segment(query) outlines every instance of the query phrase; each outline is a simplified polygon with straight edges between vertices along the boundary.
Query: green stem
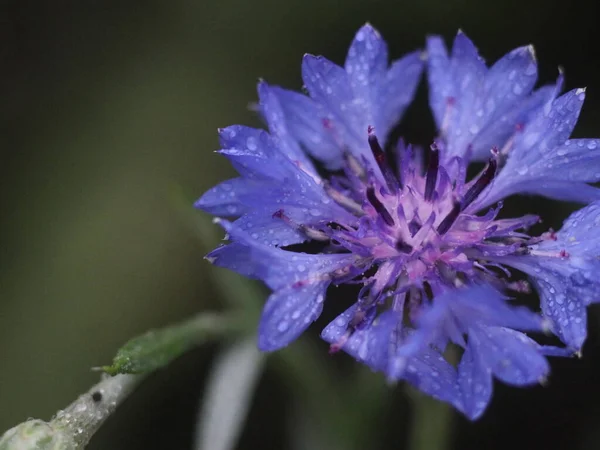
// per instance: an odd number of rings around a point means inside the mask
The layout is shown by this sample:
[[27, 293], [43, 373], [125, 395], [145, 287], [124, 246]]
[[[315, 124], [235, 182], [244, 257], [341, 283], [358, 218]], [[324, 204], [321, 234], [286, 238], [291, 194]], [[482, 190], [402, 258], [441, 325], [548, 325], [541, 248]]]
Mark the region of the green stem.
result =
[[453, 412], [450, 406], [417, 392], [413, 392], [413, 416], [408, 448], [411, 450], [445, 450], [450, 447], [451, 431]]
[[[452, 421], [454, 416], [454, 412], [451, 406], [447, 404], [436, 400], [419, 392], [410, 387], [411, 391], [409, 394], [413, 399], [413, 419], [411, 429], [412, 430], [408, 448], [411, 450], [445, 450], [450, 448], [452, 436]], [[444, 356], [448, 362], [455, 366], [457, 365], [460, 358], [460, 349], [454, 345], [450, 345], [446, 350]]]

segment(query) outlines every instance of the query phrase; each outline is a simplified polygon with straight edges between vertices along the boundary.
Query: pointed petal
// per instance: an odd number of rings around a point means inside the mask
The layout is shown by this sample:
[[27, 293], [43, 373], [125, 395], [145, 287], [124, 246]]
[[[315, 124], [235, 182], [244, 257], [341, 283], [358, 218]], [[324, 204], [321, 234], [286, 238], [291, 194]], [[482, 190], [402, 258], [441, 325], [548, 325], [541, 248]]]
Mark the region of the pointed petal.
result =
[[594, 183], [600, 181], [600, 139], [576, 139], [572, 140], [568, 140], [563, 144], [555, 148], [552, 152], [547, 155], [546, 165], [548, 174], [552, 174], [556, 179], [568, 181]]
[[310, 55], [305, 55], [302, 64], [302, 77], [305, 85], [313, 99], [323, 105], [330, 114], [331, 125], [342, 143], [346, 143], [351, 151], [357, 156], [363, 154], [368, 155], [367, 136], [367, 128], [358, 117], [358, 112], [354, 100], [354, 94], [345, 70], [323, 57]]
[[423, 61], [422, 52], [419, 51], [408, 54], [401, 59], [393, 62], [384, 79], [379, 87], [375, 87], [373, 107], [375, 118], [374, 122], [375, 128], [377, 134], [383, 142], [387, 141], [390, 132], [398, 123], [414, 97], [421, 75], [423, 67]]
[[209, 253], [205, 258], [217, 267], [227, 268], [248, 278], [257, 279], [261, 277], [260, 267], [253, 260], [251, 247], [238, 243], [234, 242], [226, 245], [222, 245]]
[[[273, 246], [266, 245], [254, 239], [246, 232], [234, 224], [220, 219], [219, 224], [227, 231], [234, 243], [249, 248], [245, 249], [235, 248], [245, 257], [239, 262], [232, 261], [235, 255], [231, 252], [232, 260], [224, 260], [223, 255], [227, 250], [222, 250], [214, 264], [222, 266], [226, 263], [228, 267], [241, 273], [251, 273], [253, 277], [263, 280], [268, 286], [275, 290], [291, 285], [299, 285], [309, 284], [322, 280], [330, 280], [332, 275], [343, 276], [357, 260], [356, 254], [310, 254], [287, 251]], [[208, 256], [216, 256], [212, 254]]]
[[488, 367], [484, 366], [476, 349], [474, 349], [474, 344], [470, 343], [465, 350], [458, 367], [458, 383], [464, 404], [464, 412], [467, 417], [472, 420], [476, 420], [482, 415], [491, 399], [493, 389], [491, 371]]
[[545, 277], [552, 282], [549, 282], [541, 278], [535, 278], [531, 281], [540, 295], [543, 314], [552, 320], [554, 331], [560, 339], [570, 347], [574, 349], [581, 349], [587, 336], [587, 321], [586, 306], [580, 299], [568, 297], [568, 289], [561, 280], [555, 277], [551, 278], [547, 275]]
[[483, 207], [504, 197], [517, 193], [539, 194], [550, 198], [588, 203], [600, 199], [600, 192], [595, 188], [586, 185], [585, 182], [594, 182], [600, 180], [600, 172], [593, 169], [600, 159], [597, 149], [598, 140], [580, 140], [572, 142], [567, 141], [577, 121], [585, 96], [584, 89], [575, 89], [563, 95], [539, 109], [536, 116], [527, 124], [522, 133], [517, 133], [506, 164], [497, 176], [486, 197], [476, 206]]
[[347, 332], [349, 323], [354, 316], [358, 306], [356, 303], [339, 315], [322, 330], [321, 334], [321, 338], [330, 344], [334, 344], [341, 341], [341, 340]]
[[481, 130], [473, 140], [473, 159], [480, 160], [487, 160], [490, 155], [490, 149], [505, 145], [510, 139], [514, 135], [526, 124], [532, 121], [540, 109], [547, 103], [552, 100], [556, 89], [555, 85], [544, 86], [532, 93], [512, 107], [505, 109], [486, 124], [482, 126]]
[[387, 367], [389, 358], [390, 342], [393, 332], [398, 322], [397, 315], [389, 311], [383, 313], [378, 317], [368, 326], [362, 329], [355, 330], [343, 347], [343, 350], [374, 370], [379, 371], [383, 371]]
[[343, 143], [336, 141], [335, 131], [332, 127], [326, 111], [314, 100], [302, 94], [272, 86], [271, 91], [278, 99], [286, 119], [286, 124], [290, 133], [312, 156], [321, 161], [330, 169], [339, 169], [343, 163]]
[[270, 215], [255, 211], [244, 215], [233, 223], [242, 229], [254, 239], [266, 245], [283, 247], [304, 242], [308, 240], [307, 236], [298, 230], [293, 228], [284, 221], [280, 219], [274, 218]]
[[246, 189], [248, 185], [248, 181], [241, 178], [235, 178], [223, 182], [210, 189], [206, 192], [195, 202], [194, 206], [205, 211], [217, 216], [237, 216], [242, 214], [246, 209], [239, 199], [238, 194]]
[[473, 344], [473, 350], [479, 353], [479, 357], [485, 366], [491, 370], [495, 377], [508, 384], [519, 386], [533, 385], [538, 383], [548, 375], [549, 367], [547, 360], [539, 351], [539, 345], [522, 333], [507, 328], [486, 326], [472, 330], [468, 337]]
[[274, 292], [269, 298], [264, 308], [259, 325], [258, 340], [258, 346], [263, 351], [273, 351], [284, 347], [297, 338], [312, 322], [318, 318], [322, 311], [325, 293], [329, 282], [317, 282], [301, 285], [288, 286]]
[[440, 36], [429, 36], [426, 41], [427, 59], [427, 72], [429, 88], [429, 101], [435, 120], [438, 129], [441, 129], [448, 110], [449, 102], [456, 100], [457, 91], [450, 70], [450, 60], [444, 42]]
[[293, 139], [288, 130], [286, 118], [278, 96], [268, 84], [264, 82], [260, 82], [257, 87], [259, 98], [260, 109], [268, 124], [271, 134], [277, 138], [278, 149], [292, 161], [296, 162], [306, 171], [314, 175], [316, 171], [312, 163], [300, 147], [295, 139]]
[[458, 409], [463, 411], [463, 403], [457, 381], [456, 369], [449, 363], [444, 358], [440, 353], [435, 350], [428, 348], [419, 354], [409, 359], [405, 370], [402, 377], [418, 389], [438, 400], [449, 403]]
[[380, 83], [386, 71], [388, 63], [388, 56], [387, 45], [377, 30], [373, 28], [370, 24], [366, 24], [357, 33], [349, 49], [345, 63], [345, 70], [348, 75], [350, 84], [356, 96], [369, 97], [371, 87], [376, 84]]

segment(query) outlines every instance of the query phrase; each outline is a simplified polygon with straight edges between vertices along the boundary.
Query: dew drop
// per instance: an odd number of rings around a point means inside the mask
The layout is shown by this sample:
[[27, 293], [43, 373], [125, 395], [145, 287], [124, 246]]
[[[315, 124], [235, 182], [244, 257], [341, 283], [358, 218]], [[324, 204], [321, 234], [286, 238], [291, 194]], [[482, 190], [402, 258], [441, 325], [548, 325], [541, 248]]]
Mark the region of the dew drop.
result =
[[255, 138], [253, 137], [249, 137], [248, 139], [247, 137], [246, 144], [247, 148], [252, 151], [257, 149], [257, 143]]

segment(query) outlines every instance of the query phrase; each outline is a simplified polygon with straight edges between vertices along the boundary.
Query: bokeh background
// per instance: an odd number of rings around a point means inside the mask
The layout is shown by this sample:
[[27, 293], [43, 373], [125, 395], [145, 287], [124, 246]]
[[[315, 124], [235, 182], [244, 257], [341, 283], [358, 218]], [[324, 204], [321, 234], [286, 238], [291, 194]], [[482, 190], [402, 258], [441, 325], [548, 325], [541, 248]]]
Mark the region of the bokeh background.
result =
[[[217, 154], [216, 128], [235, 123], [259, 125], [248, 105], [255, 100], [255, 85], [259, 76], [292, 89], [301, 87], [299, 60], [304, 52], [323, 54], [340, 64], [356, 29], [368, 20], [387, 38], [393, 58], [423, 45], [425, 34], [438, 33], [449, 39], [462, 27], [490, 63], [515, 46], [534, 43], [543, 83], [555, 80], [558, 65], [565, 67], [567, 89], [588, 85], [587, 100], [574, 136], [600, 136], [600, 45], [596, 39], [600, 4], [592, 1], [513, 0], [501, 2], [425, 0], [416, 1], [316, 0], [123, 1], [91, 0], [50, 2], [0, 1], [0, 143], [2, 151], [0, 200], [0, 432], [30, 417], [47, 419], [98, 380], [90, 368], [108, 363], [121, 343], [147, 329], [167, 325], [204, 310], [223, 307], [213, 281], [214, 270], [202, 259], [207, 244], [199, 241], [181, 207], [233, 172]], [[497, 385], [495, 398], [483, 419], [474, 424], [455, 416], [449, 448], [463, 449], [599, 448], [600, 437], [600, 324], [595, 313], [590, 315], [590, 335], [581, 360], [553, 360], [553, 374], [547, 386], [522, 391]], [[220, 346], [209, 344], [180, 358], [172, 366], [152, 376], [95, 437], [90, 449], [192, 449], [193, 427], [208, 368]], [[269, 367], [261, 380], [239, 448], [289, 449], [288, 431], [298, 422], [287, 381]], [[392, 401], [375, 423], [370, 449], [403, 449], [412, 410], [403, 388], [389, 388]], [[426, 105], [426, 91], [423, 86], [399, 131], [415, 143], [428, 144], [434, 134]], [[508, 211], [544, 213], [546, 225], [557, 227], [574, 206], [533, 199], [508, 201]], [[333, 363], [341, 380], [355, 367], [340, 361]], [[318, 329], [314, 328], [302, 339], [315, 341], [326, 359], [327, 346], [317, 341]]]

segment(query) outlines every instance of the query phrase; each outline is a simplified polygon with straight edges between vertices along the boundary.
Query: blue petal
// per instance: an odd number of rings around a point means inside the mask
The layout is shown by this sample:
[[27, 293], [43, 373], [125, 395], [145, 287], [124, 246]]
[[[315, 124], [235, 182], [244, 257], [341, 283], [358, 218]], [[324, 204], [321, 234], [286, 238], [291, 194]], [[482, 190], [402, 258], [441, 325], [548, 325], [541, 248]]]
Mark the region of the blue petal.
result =
[[423, 67], [423, 61], [422, 52], [418, 51], [406, 55], [402, 58], [393, 62], [384, 79], [379, 87], [374, 87], [375, 92], [373, 96], [373, 112], [375, 116], [375, 131], [382, 141], [386, 141], [393, 127], [397, 125], [409, 105], [414, 97], [421, 75]]
[[445, 142], [444, 157], [448, 162], [453, 156], [465, 157], [469, 156], [476, 159], [488, 159], [491, 147], [502, 148], [516, 131], [517, 126], [528, 120], [535, 111], [546, 102], [553, 92], [551, 88], [544, 88], [530, 96], [537, 77], [537, 67], [531, 46], [514, 49], [498, 61], [488, 70], [473, 44], [463, 33], [459, 32], [454, 42], [450, 58], [440, 37], [429, 38], [427, 43], [428, 53], [428, 71], [430, 90], [430, 104], [438, 127]]
[[427, 38], [426, 44], [427, 54], [427, 70], [429, 89], [429, 101], [435, 120], [438, 129], [442, 128], [446, 114], [448, 113], [449, 101], [454, 101], [456, 97], [457, 93], [456, 87], [451, 75], [450, 66], [450, 60], [444, 43], [441, 37], [437, 36], [432, 36]]
[[326, 119], [330, 120], [331, 126], [341, 142], [347, 145], [350, 151], [359, 157], [363, 155], [371, 158], [367, 140], [367, 125], [359, 116], [359, 112], [354, 100], [354, 94], [345, 70], [325, 58], [306, 54], [302, 62], [302, 79], [312, 98], [323, 106], [328, 113]]
[[388, 364], [391, 337], [398, 322], [398, 316], [390, 311], [383, 313], [378, 317], [368, 326], [362, 329], [355, 330], [344, 345], [343, 350], [374, 370], [380, 371], [384, 371]]
[[522, 333], [510, 329], [499, 327], [478, 327], [471, 330], [469, 337], [474, 352], [479, 353], [483, 365], [491, 370], [495, 377], [508, 384], [519, 386], [533, 385], [538, 383], [546, 377], [549, 371], [549, 366], [545, 357], [540, 353], [538, 344]]
[[530, 95], [537, 78], [537, 67], [532, 46], [518, 48], [510, 52], [492, 66], [486, 76], [482, 92], [473, 108], [474, 115], [479, 120], [474, 120], [468, 131], [477, 133], [471, 143], [474, 159], [489, 159], [490, 148], [503, 146], [516, 131], [517, 126], [527, 122], [536, 110], [550, 99], [554, 87], [546, 87]]
[[296, 162], [306, 171], [314, 175], [316, 171], [311, 161], [302, 150], [297, 142], [290, 133], [288, 129], [286, 117], [279, 98], [276, 92], [265, 82], [259, 82], [258, 87], [259, 103], [261, 111], [267, 122], [271, 135], [276, 137], [278, 149], [292, 161]]
[[469, 419], [474, 420], [478, 419], [484, 412], [491, 399], [493, 388], [492, 382], [491, 369], [485, 366], [481, 360], [481, 356], [472, 343], [470, 342], [466, 348], [458, 367], [458, 381], [464, 406], [463, 410], [465, 414]]
[[532, 279], [534, 286], [538, 289], [544, 314], [552, 320], [555, 332], [571, 349], [580, 350], [586, 337], [586, 306], [600, 300], [600, 283], [597, 276], [600, 271], [600, 261], [598, 257], [600, 250], [600, 202], [596, 202], [572, 214], [565, 222], [562, 228], [556, 235], [556, 240], [545, 240], [531, 247], [528, 255], [504, 257], [498, 258], [498, 261], [516, 268], [528, 274]]
[[555, 179], [570, 181], [593, 183], [600, 181], [600, 139], [575, 139], [573, 140], [568, 140], [563, 144], [557, 147], [548, 155], [546, 165], [549, 172], [551, 170]]
[[349, 82], [355, 96], [366, 98], [370, 97], [371, 87], [381, 83], [386, 71], [388, 63], [388, 56], [387, 45], [378, 32], [371, 25], [367, 24], [358, 31], [349, 49], [345, 63], [345, 70], [348, 75]]
[[403, 370], [402, 361], [397, 358], [407, 358], [416, 354], [441, 337], [445, 337], [460, 345], [464, 345], [462, 333], [469, 333], [473, 327], [482, 325], [510, 327], [525, 330], [540, 331], [545, 328], [543, 318], [523, 307], [512, 307], [501, 296], [499, 292], [489, 286], [472, 286], [467, 288], [448, 291], [434, 298], [433, 305], [421, 312], [417, 322], [417, 330], [406, 339], [398, 349], [396, 361], [397, 370]]
[[356, 303], [339, 315], [322, 330], [321, 334], [321, 338], [330, 344], [334, 344], [340, 342], [347, 332], [349, 323], [354, 316], [358, 306]]
[[401, 377], [410, 383], [421, 391], [429, 395], [438, 400], [449, 403], [458, 409], [464, 411], [464, 405], [460, 390], [457, 381], [456, 369], [449, 363], [444, 358], [439, 352], [430, 348], [426, 348], [420, 353], [407, 361], [406, 369]]
[[341, 168], [344, 144], [336, 140], [335, 132], [330, 125], [327, 112], [314, 100], [302, 94], [277, 87], [271, 87], [271, 91], [278, 99], [286, 119], [287, 128], [291, 135], [313, 156], [324, 163], [327, 168], [335, 170]]
[[444, 152], [444, 157], [448, 159], [453, 156], [462, 156], [466, 154], [469, 141], [475, 136], [471, 129], [472, 123], [476, 118], [474, 106], [481, 93], [482, 83], [487, 71], [485, 64], [478, 54], [477, 50], [471, 41], [460, 31], [454, 41], [451, 58], [451, 66], [452, 80], [455, 85], [456, 96], [452, 105], [449, 105], [447, 115], [444, 121], [442, 133], [446, 138], [447, 143]]
[[300, 286], [296, 285], [288, 286], [278, 290], [270, 296], [263, 310], [259, 326], [258, 337], [258, 346], [261, 351], [273, 351], [286, 346], [300, 335], [312, 322], [318, 318], [322, 311], [325, 293], [329, 282], [318, 282], [305, 284]]
[[577, 349], [581, 348], [587, 336], [587, 321], [586, 306], [579, 298], [570, 298], [568, 290], [568, 282], [556, 277], [551, 277], [546, 271], [545, 276], [546, 280], [541, 278], [533, 278], [532, 283], [540, 295], [543, 314], [551, 319], [554, 325], [554, 330], [560, 339], [572, 348]]
[[497, 148], [506, 144], [514, 134], [519, 133], [518, 128], [532, 121], [535, 116], [541, 107], [553, 99], [557, 87], [553, 85], [544, 86], [532, 93], [514, 106], [497, 114], [495, 118], [484, 125], [473, 141], [473, 158], [483, 160], [488, 159], [490, 155], [490, 149]]
[[522, 160], [535, 161], [536, 156], [529, 154], [528, 149], [534, 148], [540, 153], [546, 154], [565, 142], [571, 134], [577, 122], [585, 97], [585, 89], [574, 89], [554, 100], [550, 106], [543, 109], [540, 114], [534, 122], [526, 126], [524, 131], [515, 142], [515, 147], [511, 154], [516, 159]]
[[576, 89], [565, 94], [539, 109], [535, 118], [525, 125], [523, 132], [516, 135], [512, 148], [505, 166], [499, 173], [485, 198], [477, 207], [484, 207], [504, 197], [517, 193], [537, 194], [556, 199], [582, 202], [586, 203], [600, 199], [600, 191], [584, 183], [600, 181], [600, 171], [594, 169], [600, 161], [599, 140], [583, 140], [567, 141], [577, 121], [585, 96], [584, 89]]
[[253, 278], [261, 279], [270, 287], [275, 290], [291, 285], [301, 285], [313, 283], [317, 280], [330, 280], [332, 275], [343, 275], [357, 262], [357, 257], [352, 254], [309, 254], [286, 251], [276, 247], [266, 245], [254, 239], [239, 227], [222, 219], [220, 223], [226, 230], [234, 244], [248, 247], [240, 253], [244, 253], [243, 265], [240, 270], [241, 263], [235, 260], [235, 255], [232, 251], [227, 253], [232, 259], [218, 258], [213, 263], [217, 265], [230, 268], [244, 274], [251, 273]]
[[238, 193], [244, 191], [248, 185], [248, 181], [241, 178], [235, 178], [223, 182], [210, 189], [199, 199], [195, 202], [194, 206], [205, 211], [217, 216], [238, 216], [247, 210], [238, 198]]
[[[482, 195], [473, 207], [474, 210], [480, 210], [509, 196], [515, 194], [522, 194], [539, 195], [557, 200], [577, 202], [584, 204], [600, 200], [600, 189], [589, 185], [584, 182], [557, 180], [550, 178], [523, 177], [519, 180], [516, 176], [499, 177], [497, 182], [492, 183], [490, 190]], [[524, 164], [520, 170], [524, 172], [529, 169]], [[559, 169], [556, 173], [560, 173]]]
[[[546, 258], [530, 256], [502, 258], [502, 262], [526, 273], [531, 277], [531, 282], [538, 291], [543, 314], [551, 320], [554, 333], [568, 346], [576, 350], [580, 349], [586, 337], [585, 321], [586, 317], [585, 307], [594, 291], [597, 292], [600, 287], [593, 279], [586, 278], [577, 268], [570, 267], [568, 261], [561, 261], [556, 258]], [[580, 276], [584, 279], [579, 281]]]
[[298, 223], [307, 225], [337, 221], [352, 224], [356, 218], [340, 206], [333, 202], [315, 178], [292, 161], [277, 148], [277, 141], [264, 131], [242, 126], [234, 126], [221, 130], [221, 138], [224, 149], [219, 152], [226, 156], [247, 181], [245, 188], [240, 190], [237, 195], [237, 200], [248, 209], [261, 211], [269, 216], [282, 209], [286, 215]]
[[390, 131], [398, 122], [414, 95], [423, 66], [423, 62], [419, 52], [414, 52], [394, 62], [388, 71], [388, 58], [387, 45], [378, 32], [371, 25], [365, 25], [358, 32], [349, 50], [345, 64], [345, 68], [354, 94], [355, 101], [360, 107], [360, 116], [363, 126], [373, 125], [379, 139], [385, 141]]
[[256, 178], [263, 179], [282, 179], [288, 176], [294, 164], [276, 146], [274, 140], [266, 131], [243, 126], [235, 125], [220, 130], [220, 139], [222, 148], [219, 152], [227, 157], [239, 173], [243, 176], [250, 179]]
[[489, 326], [500, 326], [531, 331], [542, 331], [544, 328], [544, 321], [538, 314], [534, 313], [525, 307], [513, 306], [501, 297], [500, 293], [489, 287], [480, 286], [469, 289], [462, 293], [455, 294], [457, 298], [452, 301], [451, 306], [453, 313], [463, 325], [464, 329], [470, 329], [471, 324], [478, 323], [483, 323]]
[[303, 60], [302, 69], [302, 78], [311, 97], [317, 104], [318, 116], [322, 124], [309, 127], [323, 130], [323, 122], [327, 130], [342, 151], [350, 151], [359, 161], [365, 157], [378, 177], [382, 175], [373, 158], [368, 142], [368, 127], [374, 126], [380, 141], [384, 142], [391, 129], [399, 119], [414, 94], [422, 67], [422, 62], [416, 53], [409, 55], [397, 62], [388, 70], [387, 47], [380, 35], [369, 24], [359, 30], [350, 48], [344, 69], [338, 66], [325, 58], [306, 55]]
[[252, 257], [252, 251], [250, 247], [236, 242], [218, 247], [209, 253], [205, 258], [215, 266], [227, 268], [246, 277], [254, 279], [260, 278], [260, 272]]
[[600, 253], [600, 202], [595, 202], [571, 214], [565, 221], [560, 231], [558, 232], [556, 241], [550, 240], [538, 244], [541, 249], [559, 249], [566, 248], [570, 254], [596, 261], [597, 257]]
[[298, 230], [293, 228], [284, 221], [278, 218], [274, 218], [270, 215], [255, 211], [244, 215], [235, 221], [235, 225], [242, 229], [253, 238], [266, 245], [275, 246], [287, 246], [304, 242], [308, 239], [306, 235]]

